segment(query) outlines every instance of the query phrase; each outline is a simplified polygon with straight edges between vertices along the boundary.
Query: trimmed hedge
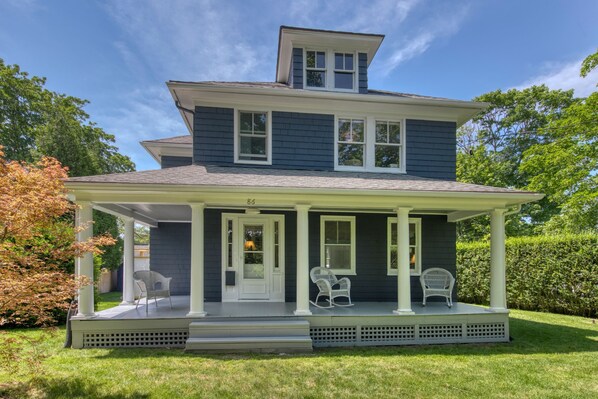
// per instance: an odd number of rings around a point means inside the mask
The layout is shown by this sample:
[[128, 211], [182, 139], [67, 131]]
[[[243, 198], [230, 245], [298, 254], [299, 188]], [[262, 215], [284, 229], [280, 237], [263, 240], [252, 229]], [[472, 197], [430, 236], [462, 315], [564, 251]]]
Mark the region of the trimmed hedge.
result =
[[[506, 246], [507, 266], [506, 270], [508, 307], [514, 308], [593, 317], [598, 315], [598, 235], [580, 235], [521, 237], [507, 239]], [[460, 301], [488, 305], [490, 284], [489, 280], [490, 252], [489, 243], [480, 242], [476, 243], [457, 243], [458, 296]]]

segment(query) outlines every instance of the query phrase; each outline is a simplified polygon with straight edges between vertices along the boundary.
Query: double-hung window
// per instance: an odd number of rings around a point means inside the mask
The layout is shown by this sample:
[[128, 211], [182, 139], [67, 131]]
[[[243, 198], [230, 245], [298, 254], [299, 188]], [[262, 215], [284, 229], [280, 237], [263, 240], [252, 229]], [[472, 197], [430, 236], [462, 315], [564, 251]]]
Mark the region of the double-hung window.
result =
[[354, 58], [355, 58], [353, 53], [342, 53], [336, 52], [335, 55], [334, 82], [335, 89], [339, 89], [354, 90], [354, 85], [355, 66]]
[[312, 88], [326, 88], [326, 76], [327, 72], [326, 65], [326, 51], [307, 50], [306, 53], [306, 86]]
[[321, 244], [320, 249], [322, 266], [330, 269], [339, 274], [355, 274], [355, 216], [321, 216], [320, 232]]
[[337, 126], [337, 154], [338, 152], [337, 162], [339, 166], [352, 167], [363, 167], [365, 158], [365, 130], [364, 119], [359, 119], [339, 118]]
[[335, 143], [336, 158], [335, 165], [335, 170], [383, 172], [390, 173], [405, 173], [405, 141], [404, 122], [400, 120], [391, 120], [370, 115], [365, 117], [353, 118], [349, 116], [339, 115], [336, 120]]
[[271, 159], [270, 154], [270, 129], [269, 112], [261, 111], [238, 111], [237, 133], [235, 137], [236, 157], [235, 161], [241, 163], [269, 164]]
[[[421, 274], [421, 219], [415, 218], [409, 218], [409, 257], [410, 271], [412, 275], [417, 275]], [[397, 218], [388, 218], [387, 233], [388, 240], [387, 245], [387, 275], [397, 275], [398, 247]]]

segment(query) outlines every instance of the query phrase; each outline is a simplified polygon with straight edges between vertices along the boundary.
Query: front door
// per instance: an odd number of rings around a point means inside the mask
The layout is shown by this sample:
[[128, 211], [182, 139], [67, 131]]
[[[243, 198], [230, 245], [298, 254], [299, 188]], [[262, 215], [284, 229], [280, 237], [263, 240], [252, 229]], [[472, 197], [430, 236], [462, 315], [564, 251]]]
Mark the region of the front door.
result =
[[239, 299], [261, 299], [265, 300], [269, 299], [271, 267], [271, 247], [270, 238], [271, 234], [268, 221], [264, 219], [256, 218], [252, 218], [248, 219], [242, 218], [239, 224], [241, 237], [238, 241], [240, 246], [239, 251], [241, 255], [240, 264], [240, 286]]

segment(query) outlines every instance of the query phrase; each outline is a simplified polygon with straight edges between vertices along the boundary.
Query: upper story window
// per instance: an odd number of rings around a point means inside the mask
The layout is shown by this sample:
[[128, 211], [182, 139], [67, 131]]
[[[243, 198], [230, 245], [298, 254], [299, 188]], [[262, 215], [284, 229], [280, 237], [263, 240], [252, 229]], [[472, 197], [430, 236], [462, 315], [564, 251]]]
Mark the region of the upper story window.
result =
[[306, 86], [314, 88], [326, 88], [326, 77], [327, 73], [326, 68], [326, 51], [315, 51], [307, 50], [306, 53]]
[[305, 52], [305, 87], [308, 89], [342, 91], [355, 92], [357, 87], [356, 76], [356, 54], [352, 52], [335, 51], [334, 49], [318, 50], [307, 49]]
[[344, 89], [353, 90], [354, 86], [354, 53], [335, 53], [335, 59], [334, 82], [336, 89]]
[[336, 151], [335, 170], [405, 173], [404, 123], [400, 120], [389, 120], [384, 118], [368, 117], [354, 118], [339, 116], [337, 118], [335, 139], [336, 143], [335, 153]]
[[242, 163], [267, 164], [271, 164], [271, 133], [270, 113], [265, 111], [238, 111], [236, 120], [235, 137], [235, 162]]

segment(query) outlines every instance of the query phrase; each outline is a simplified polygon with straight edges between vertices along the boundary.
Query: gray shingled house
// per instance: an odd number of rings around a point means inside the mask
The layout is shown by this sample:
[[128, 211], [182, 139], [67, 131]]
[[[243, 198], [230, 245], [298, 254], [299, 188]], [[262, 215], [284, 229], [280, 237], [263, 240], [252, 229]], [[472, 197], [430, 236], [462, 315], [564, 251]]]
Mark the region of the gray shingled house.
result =
[[[166, 84], [190, 134], [141, 143], [160, 165], [157, 170], [72, 178], [66, 184], [80, 208], [77, 219], [82, 224], [91, 219], [92, 208], [122, 217], [125, 224], [125, 255], [123, 305], [94, 314], [93, 292], [90, 286], [80, 289], [78, 315], [72, 319], [73, 347], [169, 346], [192, 350], [255, 349], [309, 349], [316, 346], [386, 345], [509, 341], [505, 283], [504, 222], [506, 213], [518, 211], [521, 204], [540, 199], [542, 194], [456, 182], [456, 130], [486, 105], [480, 103], [369, 89], [368, 68], [382, 42], [384, 35], [326, 31], [282, 26], [280, 30], [275, 82], [196, 82], [170, 81]], [[491, 295], [489, 308], [460, 304], [452, 290], [452, 308], [443, 299], [423, 305], [422, 273], [431, 268], [442, 268], [455, 275], [456, 221], [489, 214], [491, 218]], [[132, 250], [134, 221], [151, 226], [151, 270], [171, 278], [172, 309], [166, 299], [135, 307]], [[320, 266], [349, 281], [352, 306], [316, 307], [312, 303], [320, 289], [310, 279], [310, 269]], [[77, 259], [77, 272], [92, 278], [93, 260], [90, 255]], [[90, 229], [80, 232], [80, 239], [88, 238]]]

